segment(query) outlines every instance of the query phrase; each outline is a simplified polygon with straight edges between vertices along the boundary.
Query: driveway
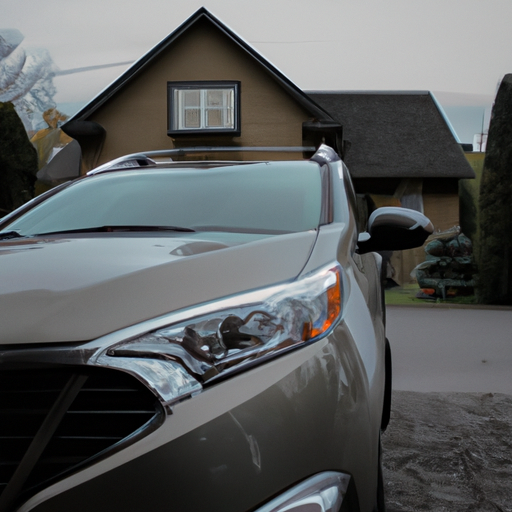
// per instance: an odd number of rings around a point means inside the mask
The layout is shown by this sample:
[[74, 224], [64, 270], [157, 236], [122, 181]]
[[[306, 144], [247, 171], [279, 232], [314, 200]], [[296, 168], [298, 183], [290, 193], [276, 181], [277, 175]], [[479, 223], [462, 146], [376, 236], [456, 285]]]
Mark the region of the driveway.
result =
[[424, 510], [457, 512], [461, 511], [512, 511], [512, 310], [423, 307], [393, 307], [388, 307], [388, 337], [392, 346], [394, 369], [394, 388], [391, 423], [383, 437], [383, 460], [388, 512], [399, 512]]
[[425, 392], [437, 391], [442, 392], [480, 392], [504, 393], [512, 395], [512, 308], [502, 309], [453, 308], [443, 307], [409, 307], [387, 306], [387, 336], [390, 341], [393, 357], [393, 388], [399, 390]]

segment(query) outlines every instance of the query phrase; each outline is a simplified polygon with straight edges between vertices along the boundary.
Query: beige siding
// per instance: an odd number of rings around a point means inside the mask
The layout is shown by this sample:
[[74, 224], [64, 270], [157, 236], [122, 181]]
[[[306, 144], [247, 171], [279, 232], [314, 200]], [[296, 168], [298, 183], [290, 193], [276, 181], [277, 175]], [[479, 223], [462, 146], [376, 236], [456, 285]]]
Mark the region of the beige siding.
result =
[[182, 138], [176, 145], [197, 145], [230, 144], [253, 146], [297, 146], [302, 144], [302, 124], [309, 116], [265, 71], [261, 66], [210, 23], [203, 23], [192, 28], [151, 62], [142, 74], [128, 83], [89, 118], [106, 128], [107, 136], [98, 163], [102, 163], [123, 154], [145, 150], [172, 148], [175, 142], [167, 135], [167, 81], [232, 80], [241, 82], [241, 136], [232, 138], [228, 136]]
[[443, 231], [459, 225], [459, 198], [457, 194], [424, 194], [424, 213], [432, 222], [436, 231]]
[[[459, 199], [457, 194], [426, 194], [423, 196], [424, 206], [424, 213], [432, 222], [436, 231], [444, 231], [459, 225]], [[391, 259], [391, 264], [394, 271], [393, 280], [401, 286], [410, 283], [416, 282], [415, 278], [411, 276], [411, 273], [416, 266], [425, 260], [425, 256], [424, 247], [404, 251], [395, 251]]]

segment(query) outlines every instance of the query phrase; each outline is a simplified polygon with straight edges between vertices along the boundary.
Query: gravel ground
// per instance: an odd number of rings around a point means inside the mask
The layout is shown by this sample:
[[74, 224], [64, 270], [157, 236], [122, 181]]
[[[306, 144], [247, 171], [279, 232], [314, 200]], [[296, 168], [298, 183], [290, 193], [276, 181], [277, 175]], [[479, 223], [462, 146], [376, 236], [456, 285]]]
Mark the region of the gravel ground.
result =
[[512, 395], [487, 393], [425, 393], [405, 391], [394, 391], [391, 422], [383, 437], [383, 460], [387, 508], [388, 512], [398, 512], [428, 510], [441, 512], [446, 511], [512, 512]]

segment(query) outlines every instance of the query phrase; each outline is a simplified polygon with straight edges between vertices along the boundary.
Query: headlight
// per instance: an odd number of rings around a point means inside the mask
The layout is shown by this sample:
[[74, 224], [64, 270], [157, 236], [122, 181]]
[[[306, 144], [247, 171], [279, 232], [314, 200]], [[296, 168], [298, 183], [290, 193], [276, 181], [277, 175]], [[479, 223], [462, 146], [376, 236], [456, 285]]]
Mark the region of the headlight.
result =
[[262, 507], [257, 509], [256, 512], [332, 512], [339, 511], [346, 493], [350, 480], [350, 476], [344, 473], [332, 472], [323, 472], [311, 477], [281, 494]]
[[316, 340], [329, 333], [342, 316], [343, 289], [342, 269], [337, 265], [323, 269], [281, 288], [259, 303], [247, 303], [248, 294], [237, 296], [238, 307], [215, 310], [215, 303], [211, 304], [213, 312], [172, 324], [130, 340], [115, 344], [102, 351], [95, 361], [96, 365], [115, 367], [135, 374], [158, 394], [163, 403], [170, 403], [201, 390], [203, 384], [250, 367], [275, 356]]

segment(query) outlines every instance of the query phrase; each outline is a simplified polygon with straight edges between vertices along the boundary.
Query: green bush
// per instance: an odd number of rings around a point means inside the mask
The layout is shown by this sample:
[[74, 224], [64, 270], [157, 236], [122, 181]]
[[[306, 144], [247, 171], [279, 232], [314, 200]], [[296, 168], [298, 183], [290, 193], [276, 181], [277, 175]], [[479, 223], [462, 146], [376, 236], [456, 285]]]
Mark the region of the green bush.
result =
[[477, 292], [478, 302], [485, 304], [512, 304], [512, 74], [507, 74], [500, 85], [492, 112], [479, 198], [480, 220], [480, 237], [479, 278]]
[[34, 185], [38, 168], [37, 153], [30, 141], [21, 120], [16, 112], [12, 103], [8, 102], [4, 103], [0, 102], [0, 217], [20, 206], [34, 196]]

